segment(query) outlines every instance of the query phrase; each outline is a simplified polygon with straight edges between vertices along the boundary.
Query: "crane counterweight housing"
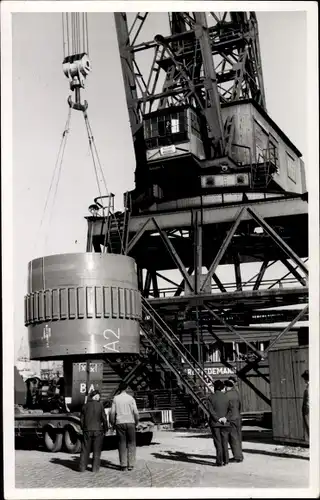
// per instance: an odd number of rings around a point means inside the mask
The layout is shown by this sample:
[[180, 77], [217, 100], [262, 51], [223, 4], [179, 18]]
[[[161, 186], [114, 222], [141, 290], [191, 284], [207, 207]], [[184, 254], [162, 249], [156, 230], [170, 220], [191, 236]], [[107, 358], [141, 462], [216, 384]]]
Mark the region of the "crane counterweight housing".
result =
[[38, 258], [29, 263], [28, 282], [28, 293], [25, 298], [25, 323], [28, 328], [30, 352], [30, 359], [39, 360], [63, 358], [72, 355], [78, 356], [113, 354], [138, 354], [140, 346], [139, 341], [140, 335], [139, 320], [141, 316], [141, 301], [138, 289], [135, 263], [132, 258], [123, 255], [109, 254], [81, 253], [77, 254], [62, 254]]

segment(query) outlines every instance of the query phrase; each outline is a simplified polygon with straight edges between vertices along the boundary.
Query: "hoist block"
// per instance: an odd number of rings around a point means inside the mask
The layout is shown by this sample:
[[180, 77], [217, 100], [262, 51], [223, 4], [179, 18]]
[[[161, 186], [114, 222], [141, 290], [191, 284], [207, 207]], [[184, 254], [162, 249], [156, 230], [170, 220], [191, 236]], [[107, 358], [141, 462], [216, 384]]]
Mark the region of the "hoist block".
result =
[[140, 341], [141, 298], [138, 289], [134, 259], [126, 256], [115, 254], [91, 253], [64, 254], [42, 257], [29, 262], [28, 283], [28, 292], [25, 298], [25, 323], [28, 328], [30, 353], [30, 359], [46, 359], [63, 358], [69, 355], [77, 355], [139, 353]]
[[84, 80], [91, 70], [91, 63], [86, 53], [82, 53], [80, 54], [76, 54], [66, 57], [63, 62], [63, 72], [68, 78], [71, 82], [72, 86], [78, 86], [76, 85], [84, 86]]

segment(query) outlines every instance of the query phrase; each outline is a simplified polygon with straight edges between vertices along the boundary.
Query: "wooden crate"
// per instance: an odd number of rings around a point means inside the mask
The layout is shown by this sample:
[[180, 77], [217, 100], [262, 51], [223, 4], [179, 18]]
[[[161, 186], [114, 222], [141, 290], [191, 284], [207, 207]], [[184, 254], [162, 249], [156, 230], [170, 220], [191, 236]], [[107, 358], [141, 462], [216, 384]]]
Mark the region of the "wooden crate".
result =
[[269, 356], [270, 380], [271, 399], [273, 430], [273, 437], [275, 441], [288, 443], [307, 444], [304, 434], [302, 415], [302, 404], [305, 385], [304, 381], [301, 376], [304, 371], [308, 368], [308, 347], [293, 348], [270, 351]]
[[[253, 385], [255, 389], [249, 386], [246, 382], [242, 381], [239, 382], [239, 390], [242, 408], [242, 413], [247, 415], [254, 414], [261, 414], [271, 412], [270, 399], [269, 369], [269, 368], [268, 360], [259, 363], [258, 371], [251, 369], [246, 375], [247, 380]], [[242, 362], [237, 362], [237, 369], [239, 370], [246, 365]]]

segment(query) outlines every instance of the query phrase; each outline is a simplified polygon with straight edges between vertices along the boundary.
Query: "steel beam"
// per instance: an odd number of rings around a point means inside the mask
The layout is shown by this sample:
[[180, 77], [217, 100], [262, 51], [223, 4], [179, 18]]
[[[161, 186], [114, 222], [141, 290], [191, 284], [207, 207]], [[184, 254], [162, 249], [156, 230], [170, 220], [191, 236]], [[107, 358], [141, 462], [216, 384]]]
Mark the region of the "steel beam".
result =
[[[184, 289], [185, 280], [183, 279], [180, 284], [179, 284], [177, 289], [174, 295], [174, 297], [176, 297], [180, 296]], [[194, 266], [191, 266], [188, 270], [188, 275], [191, 276], [194, 270]]]
[[136, 244], [142, 236], [144, 233], [146, 231], [153, 226], [152, 219], [150, 218], [148, 218], [142, 225], [133, 237], [128, 243], [127, 250], [127, 254], [129, 254], [132, 249]]
[[277, 244], [286, 255], [294, 261], [297, 266], [301, 268], [308, 277], [308, 269], [303, 262], [283, 240], [271, 227], [253, 208], [247, 207], [247, 211], [252, 217]]
[[216, 284], [220, 290], [221, 292], [226, 293], [227, 291], [226, 289], [218, 277], [214, 272], [212, 276], [212, 277]]
[[255, 283], [253, 289], [254, 291], [259, 289], [260, 285], [266, 270], [267, 269], [269, 265], [269, 261], [268, 260], [264, 260], [262, 264]]
[[148, 269], [147, 271], [147, 275], [146, 276], [144, 288], [143, 292], [143, 296], [147, 298], [149, 297], [151, 282], [151, 273]]
[[303, 309], [299, 312], [299, 313], [283, 331], [279, 333], [279, 334], [272, 342], [264, 352], [264, 353], [268, 353], [272, 348], [279, 340], [279, 339], [289, 331], [290, 331], [293, 326], [305, 315], [308, 310], [308, 305]]
[[[268, 287], [268, 289], [271, 289], [278, 284], [287, 278], [291, 273], [292, 272], [289, 272], [287, 273], [283, 276], [277, 280]], [[304, 263], [308, 261], [308, 258], [307, 258], [303, 261]], [[295, 268], [296, 270], [298, 266], [296, 266]]]
[[194, 12], [196, 24], [195, 27], [195, 34], [196, 38], [200, 43], [200, 48], [202, 56], [202, 60], [204, 75], [203, 83], [205, 92], [207, 96], [205, 109], [204, 112], [209, 128], [209, 137], [214, 140], [213, 147], [217, 150], [213, 153], [220, 155], [224, 153], [224, 144], [223, 125], [220, 104], [220, 99], [217, 84], [217, 79], [212, 56], [210, 39], [207, 24], [205, 12]]
[[134, 59], [130, 45], [130, 37], [127, 22], [126, 13], [120, 12], [115, 12], [114, 16], [119, 48], [121, 64], [128, 110], [133, 139], [137, 131], [141, 126], [141, 122], [138, 110], [137, 101], [138, 96], [135, 78], [134, 65]]
[[199, 211], [194, 211], [193, 232], [193, 236], [194, 258], [194, 266], [195, 273], [194, 290], [197, 295], [200, 291], [201, 286], [202, 266], [202, 235], [201, 214]]
[[157, 273], [153, 270], [151, 273], [152, 282], [153, 290], [153, 294], [155, 298], [159, 298], [160, 294], [159, 295], [159, 290], [157, 278]]
[[192, 283], [188, 274], [178, 254], [170, 241], [170, 240], [165, 232], [159, 226], [154, 218], [152, 218], [152, 220], [165, 246], [169, 252], [169, 253], [176, 264], [184, 279], [191, 292], [195, 291], [194, 290]]
[[[251, 381], [246, 378], [246, 373], [252, 369], [253, 367], [253, 363], [247, 362], [246, 366], [239, 370], [236, 367], [236, 375], [244, 382], [262, 399], [269, 405], [271, 405], [271, 400], [264, 395]], [[217, 342], [220, 346], [224, 344], [224, 342], [211, 330], [209, 333], [211, 334], [213, 338], [215, 338]], [[221, 359], [222, 364], [223, 364], [227, 367], [234, 369], [234, 365], [227, 361], [228, 360], [223, 360]]]
[[200, 290], [203, 291], [215, 272], [222, 258], [232, 239], [242, 219], [242, 216], [244, 212], [245, 208], [241, 208], [236, 218], [236, 219], [228, 233], [217, 254], [209, 269], [208, 273]]
[[209, 312], [214, 318], [225, 326], [229, 331], [242, 340], [242, 342], [246, 343], [255, 354], [261, 359], [261, 355], [259, 350], [257, 349], [246, 339], [237, 331], [222, 318], [212, 310], [210, 306], [206, 303], [206, 308]]
[[181, 307], [187, 303], [192, 307], [198, 305], [204, 305], [209, 302], [213, 303], [215, 308], [228, 308], [240, 303], [247, 308], [264, 308], [272, 306], [276, 307], [284, 305], [306, 303], [309, 291], [307, 287], [294, 288], [272, 289], [263, 289], [255, 291], [250, 290], [239, 292], [237, 291], [233, 292], [195, 295], [178, 297], [167, 297], [156, 299], [150, 299], [150, 303], [155, 307], [166, 307], [166, 305]]
[[[170, 212], [153, 211], [142, 215], [131, 215], [129, 223], [129, 232], [135, 235], [141, 230], [151, 217], [155, 219], [161, 228], [166, 230], [191, 228], [192, 222], [192, 215], [190, 209], [180, 209], [174, 206]], [[292, 218], [297, 215], [308, 215], [308, 203], [299, 197], [294, 196], [289, 198], [276, 199], [265, 199], [258, 201], [250, 201], [250, 207], [258, 207], [260, 216], [264, 218], [272, 218], [285, 217]], [[202, 220], [203, 225], [215, 224], [233, 222], [237, 216], [239, 209], [239, 203], [234, 204], [216, 205], [207, 205], [202, 208], [203, 215]], [[93, 221], [93, 236], [99, 236], [103, 235], [103, 217], [90, 218], [86, 218]], [[242, 221], [247, 221], [253, 218], [246, 211], [242, 217]], [[129, 245], [133, 246], [135, 236], [134, 235]]]
[[233, 256], [234, 261], [235, 273], [236, 283], [237, 291], [242, 291], [242, 282], [241, 271], [239, 254], [236, 251]]
[[[177, 285], [179, 284], [175, 282], [159, 273], [160, 272], [156, 272], [156, 275], [160, 278], [166, 281], [171, 284], [175, 287], [178, 287], [182, 285]], [[184, 283], [184, 280], [183, 281]]]
[[288, 269], [290, 274], [291, 274], [304, 286], [308, 285], [307, 284], [307, 281], [299, 274], [295, 267], [291, 265], [291, 264], [287, 259], [283, 258], [281, 259], [280, 259], [284, 266]]

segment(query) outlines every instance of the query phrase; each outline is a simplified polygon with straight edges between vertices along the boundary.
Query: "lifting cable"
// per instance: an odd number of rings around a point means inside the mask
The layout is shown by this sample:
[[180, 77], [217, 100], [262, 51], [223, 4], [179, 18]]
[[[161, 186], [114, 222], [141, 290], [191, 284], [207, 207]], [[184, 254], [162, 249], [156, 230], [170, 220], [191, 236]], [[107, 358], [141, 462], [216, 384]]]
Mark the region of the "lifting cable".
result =
[[[36, 235], [34, 247], [35, 252], [35, 247], [38, 240], [41, 229], [46, 215], [50, 197], [54, 185], [57, 169], [58, 171], [58, 176], [56, 182], [52, 203], [50, 221], [51, 222], [53, 207], [55, 204], [56, 196], [61, 174], [63, 159], [69, 131], [70, 127], [71, 115], [71, 108], [69, 108], [66, 123], [63, 131], [59, 149], [58, 152], [50, 184], [45, 203], [39, 227]], [[45, 245], [47, 241], [47, 234], [45, 240]], [[50, 224], [47, 225], [50, 226]]]
[[[45, 240], [45, 247], [47, 242], [48, 233], [56, 200], [58, 188], [61, 176], [62, 167], [68, 134], [70, 128], [71, 114], [73, 108], [83, 112], [96, 181], [100, 198], [103, 198], [102, 194], [101, 185], [109, 200], [108, 212], [106, 218], [105, 211], [106, 207], [102, 206], [104, 220], [108, 219], [107, 228], [104, 243], [104, 251], [107, 251], [107, 237], [109, 243], [111, 222], [113, 218], [116, 223], [115, 225], [118, 232], [121, 245], [121, 252], [124, 252], [124, 242], [119, 227], [118, 220], [111, 205], [111, 196], [108, 190], [106, 181], [93, 135], [87, 112], [87, 102], [81, 103], [80, 98], [80, 89], [84, 87], [84, 81], [87, 75], [91, 70], [90, 62], [88, 58], [89, 49], [87, 15], [86, 13], [62, 13], [63, 51], [64, 55], [63, 66], [63, 70], [70, 82], [70, 89], [75, 92], [76, 101], [72, 102], [71, 95], [68, 100], [69, 106], [67, 121], [63, 132], [58, 154], [56, 161], [39, 228], [35, 243], [37, 242], [47, 211], [51, 194], [54, 191]], [[102, 182], [98, 179], [101, 175]]]

